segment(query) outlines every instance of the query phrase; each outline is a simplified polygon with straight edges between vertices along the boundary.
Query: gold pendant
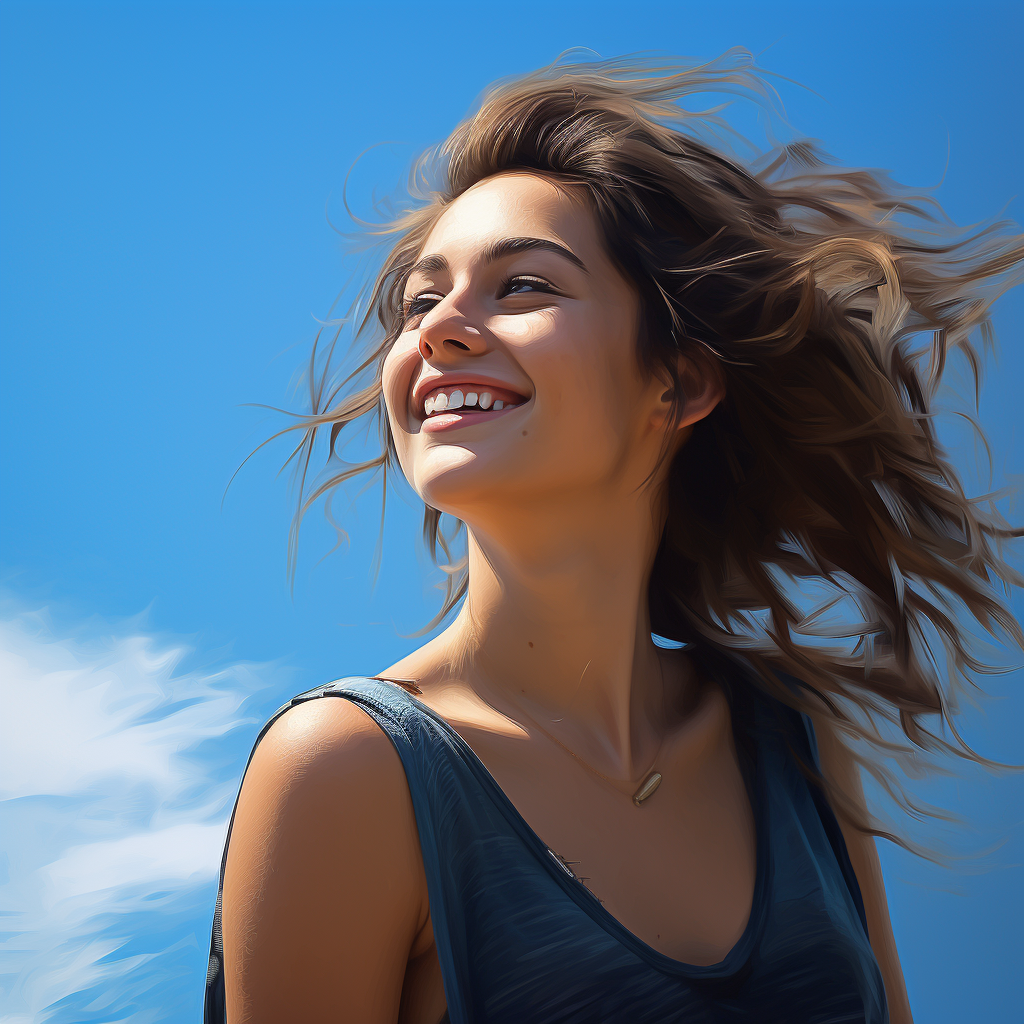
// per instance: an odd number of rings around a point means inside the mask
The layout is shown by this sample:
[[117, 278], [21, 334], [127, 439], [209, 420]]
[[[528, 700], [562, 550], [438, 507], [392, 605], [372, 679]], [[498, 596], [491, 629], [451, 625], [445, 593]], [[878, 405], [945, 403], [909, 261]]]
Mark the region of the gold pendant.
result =
[[660, 784], [663, 775], [656, 772], [651, 775], [647, 779], [633, 796], [632, 799], [635, 805], [640, 807], [643, 801], [653, 794]]

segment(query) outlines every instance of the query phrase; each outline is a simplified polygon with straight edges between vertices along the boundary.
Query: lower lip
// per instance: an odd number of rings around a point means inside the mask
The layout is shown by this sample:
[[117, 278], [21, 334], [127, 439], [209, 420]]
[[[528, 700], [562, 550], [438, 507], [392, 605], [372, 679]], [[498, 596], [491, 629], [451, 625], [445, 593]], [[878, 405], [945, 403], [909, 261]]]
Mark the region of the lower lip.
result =
[[431, 433], [453, 430], [498, 418], [521, 408], [526, 402], [496, 411], [492, 410], [485, 411], [469, 409], [461, 409], [457, 412], [435, 414], [424, 420], [421, 428], [424, 432]]

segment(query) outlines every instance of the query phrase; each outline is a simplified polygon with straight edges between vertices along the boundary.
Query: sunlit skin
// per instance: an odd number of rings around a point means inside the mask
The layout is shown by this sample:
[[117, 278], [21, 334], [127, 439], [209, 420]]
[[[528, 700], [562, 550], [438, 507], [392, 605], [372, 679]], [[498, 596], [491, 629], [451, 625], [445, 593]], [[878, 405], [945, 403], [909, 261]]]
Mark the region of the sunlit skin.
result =
[[[641, 379], [635, 359], [638, 299], [606, 255], [593, 218], [580, 202], [540, 177], [503, 174], [468, 191], [444, 214], [424, 245], [424, 254], [444, 255], [450, 270], [412, 274], [405, 297], [420, 304], [384, 363], [384, 393], [403, 471], [425, 502], [464, 520], [469, 528], [470, 591], [458, 620], [431, 647], [443, 676], [447, 653], [469, 647], [459, 679], [475, 692], [515, 693], [515, 704], [551, 718], [563, 715], [558, 737], [606, 775], [629, 780], [649, 764], [663, 736], [659, 651], [652, 642], [643, 594], [661, 530], [657, 486], [641, 492], [665, 439], [668, 382]], [[529, 401], [491, 421], [429, 434], [410, 397], [418, 380], [437, 374], [478, 374], [507, 381]], [[567, 248], [587, 269], [552, 251], [531, 251], [485, 263], [487, 248], [505, 238], [544, 239]], [[696, 379], [675, 445], [686, 439], [688, 425], [707, 414], [722, 397], [721, 383]]]
[[[434, 225], [404, 291], [409, 316], [383, 367], [384, 397], [403, 472], [423, 501], [464, 521], [468, 527], [469, 592], [456, 620], [443, 633], [379, 675], [417, 680], [421, 701], [446, 718], [471, 746], [535, 832], [582, 873], [609, 913], [651, 946], [679, 960], [706, 965], [723, 959], [745, 929], [753, 896], [757, 849], [753, 818], [734, 749], [727, 702], [713, 680], [699, 678], [687, 654], [653, 644], [645, 591], [664, 521], [665, 464], [644, 488], [665, 444], [673, 453], [724, 397], [724, 382], [713, 366], [678, 357], [685, 406], [681, 423], [668, 422], [672, 381], [642, 376], [636, 356], [639, 305], [636, 292], [610, 259], [593, 215], [582, 200], [539, 175], [518, 172], [484, 180], [452, 203]], [[446, 1008], [412, 812], [397, 755], [366, 715], [347, 701], [316, 702], [291, 710], [266, 736], [241, 796], [223, 893], [229, 1020], [268, 1021], [297, 994], [291, 962], [310, 976], [302, 982], [303, 1020], [437, 1022]], [[911, 1021], [873, 843], [844, 828], [864, 895], [872, 943], [881, 964], [893, 1024]], [[438, 429], [423, 412], [422, 389], [475, 375], [501, 382], [525, 400], [510, 410]], [[364, 766], [373, 801], [354, 793], [344, 806], [348, 828], [328, 823], [316, 795], [322, 761], [323, 797], [337, 802], [337, 772]], [[819, 724], [825, 771], [856, 797], [858, 777]], [[339, 869], [316, 883], [315, 898], [289, 873], [333, 858]], [[630, 798], [653, 765], [665, 779], [639, 810]], [[275, 817], [264, 805], [282, 802], [300, 776], [311, 795]], [[302, 939], [330, 971], [309, 970], [306, 950], [287, 945], [280, 930]], [[537, 720], [564, 748], [533, 726]]]

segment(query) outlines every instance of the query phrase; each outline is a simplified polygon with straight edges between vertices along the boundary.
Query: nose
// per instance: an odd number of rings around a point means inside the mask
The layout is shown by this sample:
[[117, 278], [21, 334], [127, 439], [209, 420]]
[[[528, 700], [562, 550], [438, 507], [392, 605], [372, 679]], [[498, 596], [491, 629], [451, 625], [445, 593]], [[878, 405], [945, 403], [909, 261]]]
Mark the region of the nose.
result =
[[448, 315], [429, 325], [425, 324], [421, 327], [418, 346], [422, 359], [435, 361], [480, 354], [487, 350], [487, 343], [481, 331], [476, 327], [462, 314], [454, 311]]

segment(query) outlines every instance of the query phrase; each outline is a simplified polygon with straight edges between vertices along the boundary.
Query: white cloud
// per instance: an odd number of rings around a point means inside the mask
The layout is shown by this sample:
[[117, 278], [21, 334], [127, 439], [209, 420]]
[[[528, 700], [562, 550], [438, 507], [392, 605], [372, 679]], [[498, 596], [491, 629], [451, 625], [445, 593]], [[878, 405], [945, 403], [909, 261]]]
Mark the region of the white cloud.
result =
[[[209, 670], [181, 670], [191, 649], [178, 639], [155, 636], [137, 619], [116, 625], [92, 622], [57, 630], [44, 612], [19, 611], [0, 618], [0, 902], [4, 912], [0, 927], [0, 1022], [44, 1021], [80, 1023], [119, 1020], [135, 1023], [198, 1019], [216, 882], [228, 814], [248, 748], [273, 701], [268, 699], [269, 679], [282, 676], [281, 666], [236, 664]], [[249, 709], [254, 694], [262, 706]]]
[[212, 879], [217, 873], [226, 827], [226, 818], [209, 825], [185, 823], [156, 831], [131, 834], [119, 839], [80, 845], [69, 849], [60, 859], [40, 869], [40, 875], [49, 882], [50, 895], [55, 902], [85, 892], [126, 887], [137, 884], [171, 884]]

